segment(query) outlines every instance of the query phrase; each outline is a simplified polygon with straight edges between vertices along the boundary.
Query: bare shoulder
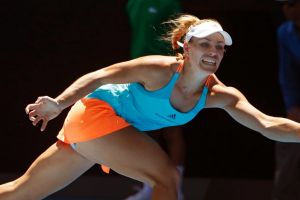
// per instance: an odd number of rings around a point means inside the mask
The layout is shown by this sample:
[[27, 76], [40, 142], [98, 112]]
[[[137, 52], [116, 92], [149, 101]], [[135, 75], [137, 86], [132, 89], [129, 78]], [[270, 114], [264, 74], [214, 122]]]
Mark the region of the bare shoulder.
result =
[[237, 89], [233, 87], [229, 86], [227, 86], [220, 81], [214, 74], [210, 80], [209, 87], [209, 96], [208, 94], [206, 106], [208, 108], [223, 108], [231, 104], [235, 104], [237, 102], [242, 99], [246, 100], [246, 99], [241, 92]]
[[102, 83], [121, 83], [138, 82], [144, 85], [148, 85], [149, 81], [158, 80], [166, 76], [171, 73], [171, 69], [172, 63], [176, 63], [176, 57], [168, 56], [162, 56], [156, 55], [158, 56], [146, 56], [126, 61], [116, 63], [112, 65], [102, 68], [98, 71], [97, 76], [101, 77]]
[[169, 56], [155, 55], [151, 55], [149, 56], [145, 56], [135, 59], [134, 59], [141, 67], [145, 67], [149, 69], [153, 69], [157, 70], [169, 68], [173, 65], [176, 65], [176, 63], [180, 63], [176, 60], [176, 57], [174, 56]]
[[137, 61], [141, 64], [139, 64], [142, 69], [141, 69], [143, 76], [143, 86], [149, 90], [155, 90], [159, 88], [160, 88], [167, 83], [175, 72], [177, 68], [180, 63], [181, 62], [177, 60], [175, 56], [168, 56], [153, 55], [149, 56], [146, 56], [138, 58]]

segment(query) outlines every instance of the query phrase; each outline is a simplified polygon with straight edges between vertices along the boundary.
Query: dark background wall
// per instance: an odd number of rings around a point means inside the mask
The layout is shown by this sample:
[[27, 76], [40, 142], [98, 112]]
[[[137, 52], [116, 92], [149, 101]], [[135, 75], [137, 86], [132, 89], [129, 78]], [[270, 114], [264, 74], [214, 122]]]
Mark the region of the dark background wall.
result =
[[[1, 106], [2, 110], [1, 125], [0, 155], [1, 161], [0, 172], [23, 172], [33, 160], [38, 155], [56, 140], [56, 135], [62, 124], [66, 112], [50, 123], [48, 128], [44, 133], [40, 133], [37, 128], [32, 126], [24, 112], [25, 106], [41, 95], [57, 96], [70, 83], [83, 74], [88, 72], [113, 63], [129, 59], [130, 30], [124, 8], [126, 0], [97, 1], [99, 0], [77, 1], [66, 0], [60, 1], [30, 1], [1, 1], [1, 9], [0, 54], [2, 74], [1, 82], [2, 90]], [[245, 1], [231, 0], [224, 1], [216, 0], [208, 2], [203, 0], [182, 0], [184, 12], [196, 15], [201, 18], [214, 18], [221, 22], [225, 30], [231, 33], [234, 42], [227, 52], [220, 69], [217, 74], [225, 84], [235, 86], [245, 94], [250, 102], [263, 112], [273, 115], [284, 116], [282, 100], [280, 94], [277, 77], [277, 53], [275, 37], [275, 31], [280, 19], [277, 5], [272, 0], [249, 0]], [[184, 126], [185, 135], [188, 146], [187, 161], [187, 176], [249, 178], [272, 178], [274, 167], [273, 142], [250, 130], [234, 122], [223, 110], [203, 110], [195, 120]], [[98, 173], [98, 168], [93, 168], [88, 173]]]

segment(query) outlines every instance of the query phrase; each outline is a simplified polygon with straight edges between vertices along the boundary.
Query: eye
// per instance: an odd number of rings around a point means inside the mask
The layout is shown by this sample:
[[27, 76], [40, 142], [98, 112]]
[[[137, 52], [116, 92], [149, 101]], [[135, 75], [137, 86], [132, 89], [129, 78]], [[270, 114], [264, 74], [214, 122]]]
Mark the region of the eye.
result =
[[203, 48], [209, 48], [210, 46], [211, 45], [207, 42], [201, 42], [199, 45]]
[[225, 46], [221, 45], [216, 45], [215, 47], [217, 51], [223, 52], [227, 51], [225, 49]]
[[225, 49], [226, 48], [222, 45], [217, 45], [214, 47], [218, 50], [220, 50], [224, 51]]

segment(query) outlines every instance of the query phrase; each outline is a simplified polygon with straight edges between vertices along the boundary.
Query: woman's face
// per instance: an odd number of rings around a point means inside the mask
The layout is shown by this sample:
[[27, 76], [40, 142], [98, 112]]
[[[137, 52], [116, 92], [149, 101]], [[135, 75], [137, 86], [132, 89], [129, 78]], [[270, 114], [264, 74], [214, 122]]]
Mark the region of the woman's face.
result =
[[190, 41], [185, 49], [185, 53], [188, 57], [189, 61], [193, 66], [197, 66], [201, 69], [208, 72], [209, 73], [215, 73], [217, 70], [219, 66], [224, 55], [225, 49], [225, 42], [223, 36], [219, 33], [215, 33], [203, 38], [199, 38], [193, 37]]

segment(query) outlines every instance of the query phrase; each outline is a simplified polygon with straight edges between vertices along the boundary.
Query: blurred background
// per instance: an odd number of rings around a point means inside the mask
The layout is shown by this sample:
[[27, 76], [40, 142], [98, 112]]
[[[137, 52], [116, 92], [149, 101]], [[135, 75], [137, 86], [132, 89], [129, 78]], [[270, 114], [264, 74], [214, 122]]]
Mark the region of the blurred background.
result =
[[[58, 1], [11, 1], [5, 0], [0, 3], [1, 14], [0, 49], [0, 58], [2, 73], [1, 83], [2, 93], [1, 103], [2, 107], [0, 151], [1, 164], [0, 169], [1, 174], [19, 174], [24, 172], [35, 158], [51, 144], [56, 141], [56, 135], [62, 124], [66, 111], [58, 118], [52, 121], [44, 133], [39, 132], [38, 128], [32, 126], [24, 112], [24, 107], [42, 95], [57, 96], [62, 90], [77, 78], [85, 73], [95, 70], [113, 63], [130, 59], [130, 49], [131, 31], [125, 9], [126, 0], [119, 0], [101, 1], [97, 0], [77, 1], [66, 0]], [[252, 104], [265, 113], [277, 116], [284, 116], [284, 107], [278, 83], [278, 68], [276, 38], [276, 28], [282, 22], [282, 18], [279, 7], [273, 0], [229, 0], [225, 1], [217, 0], [182, 0], [182, 12], [195, 15], [201, 18], [215, 18], [221, 23], [224, 29], [230, 33], [233, 38], [233, 45], [227, 51], [225, 57], [217, 75], [226, 85], [233, 86], [241, 90]], [[230, 180], [235, 179], [272, 181], [274, 173], [274, 142], [263, 137], [259, 134], [244, 127], [235, 122], [224, 111], [211, 109], [202, 111], [195, 120], [183, 126], [184, 135], [187, 145], [186, 178], [215, 179]], [[107, 178], [97, 166], [88, 171], [86, 175]], [[112, 173], [111, 178], [120, 176]], [[217, 120], [218, 124], [212, 122]]]

